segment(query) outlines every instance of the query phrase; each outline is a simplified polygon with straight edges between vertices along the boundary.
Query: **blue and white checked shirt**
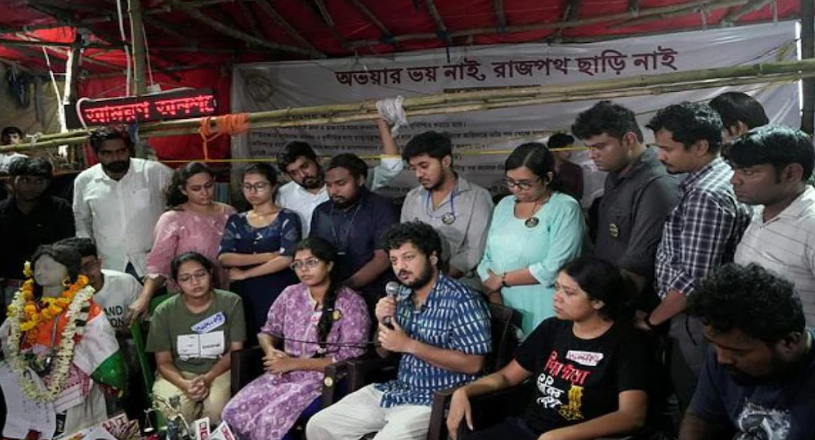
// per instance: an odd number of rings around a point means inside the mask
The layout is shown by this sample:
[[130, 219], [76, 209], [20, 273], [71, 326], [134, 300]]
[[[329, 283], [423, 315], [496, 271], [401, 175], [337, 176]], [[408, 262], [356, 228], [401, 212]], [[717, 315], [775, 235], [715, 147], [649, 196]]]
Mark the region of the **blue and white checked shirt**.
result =
[[736, 247], [749, 223], [751, 211], [749, 207], [738, 202], [734, 194], [730, 181], [733, 172], [723, 159], [717, 158], [704, 168], [688, 175], [679, 185], [679, 203], [668, 216], [656, 257], [656, 289], [661, 299], [673, 290], [689, 295], [695, 290], [696, 284], [710, 272], [727, 263], [732, 262]]
[[[412, 292], [404, 288], [404, 294], [399, 294], [395, 318], [402, 329], [413, 339], [442, 349], [455, 350], [471, 355], [485, 355], [492, 351], [490, 319], [489, 309], [481, 296], [462, 283], [440, 273], [438, 280], [421, 309], [415, 310], [412, 298]], [[389, 407], [403, 405], [431, 405], [433, 391], [457, 387], [473, 381], [477, 376], [469, 374], [455, 372], [432, 365], [412, 355], [405, 353], [401, 357], [396, 380], [376, 385], [376, 389], [384, 393], [380, 406]]]

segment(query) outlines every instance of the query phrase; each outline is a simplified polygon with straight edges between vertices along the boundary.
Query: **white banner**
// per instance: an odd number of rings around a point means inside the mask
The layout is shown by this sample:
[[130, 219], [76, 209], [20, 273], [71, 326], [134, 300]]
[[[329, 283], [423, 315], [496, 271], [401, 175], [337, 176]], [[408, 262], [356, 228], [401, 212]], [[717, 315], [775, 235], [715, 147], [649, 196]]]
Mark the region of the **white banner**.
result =
[[[579, 45], [526, 44], [497, 46], [460, 47], [380, 57], [351, 58], [237, 65], [233, 71], [232, 112], [251, 112], [398, 97], [409, 97], [464, 90], [514, 87], [544, 84], [566, 84], [614, 78], [796, 59], [795, 22], [633, 38]], [[451, 134], [456, 151], [455, 166], [468, 178], [494, 191], [500, 188], [505, 155], [488, 153], [511, 149], [521, 143], [542, 138], [542, 133], [568, 129], [578, 113], [592, 106], [594, 101], [576, 102], [465, 113], [412, 119], [410, 127], [401, 130], [397, 142], [402, 146], [414, 135], [427, 130], [445, 131]], [[376, 155], [381, 149], [375, 125], [365, 122], [302, 128], [258, 129], [233, 141], [233, 158], [258, 158], [272, 156], [291, 140], [303, 140], [315, 146], [319, 154], [327, 156], [349, 151], [362, 155]], [[772, 121], [797, 127], [800, 122], [797, 84], [758, 85], [700, 90], [615, 100], [635, 111], [643, 127], [657, 109], [682, 101], [706, 101], [727, 90], [740, 90], [750, 93], [763, 103]], [[396, 197], [417, 183], [406, 171], [382, 192]], [[584, 203], [589, 201], [602, 181], [602, 176], [589, 176]], [[587, 166], [585, 157], [576, 158]], [[652, 134], [642, 128], [647, 138]]]

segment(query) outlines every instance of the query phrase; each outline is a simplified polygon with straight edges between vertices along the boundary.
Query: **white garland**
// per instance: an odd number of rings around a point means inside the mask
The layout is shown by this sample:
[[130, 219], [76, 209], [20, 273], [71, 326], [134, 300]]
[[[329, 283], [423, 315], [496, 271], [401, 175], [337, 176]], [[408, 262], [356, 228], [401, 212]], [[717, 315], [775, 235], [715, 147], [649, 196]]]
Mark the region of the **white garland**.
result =
[[31, 400], [45, 402], [53, 402], [61, 392], [65, 381], [68, 376], [74, 353], [75, 342], [74, 338], [77, 333], [82, 334], [84, 328], [77, 329], [76, 321], [80, 319], [87, 319], [87, 313], [82, 313], [82, 309], [87, 305], [94, 292], [93, 287], [87, 286], [76, 294], [66, 313], [67, 323], [62, 334], [57, 353], [55, 367], [47, 387], [43, 389], [26, 374], [28, 367], [26, 360], [20, 352], [20, 342], [22, 334], [19, 324], [24, 316], [23, 312], [26, 301], [22, 291], [18, 291], [15, 296], [10, 309], [10, 332], [8, 340], [7, 352], [9, 357], [9, 364], [26, 396]]

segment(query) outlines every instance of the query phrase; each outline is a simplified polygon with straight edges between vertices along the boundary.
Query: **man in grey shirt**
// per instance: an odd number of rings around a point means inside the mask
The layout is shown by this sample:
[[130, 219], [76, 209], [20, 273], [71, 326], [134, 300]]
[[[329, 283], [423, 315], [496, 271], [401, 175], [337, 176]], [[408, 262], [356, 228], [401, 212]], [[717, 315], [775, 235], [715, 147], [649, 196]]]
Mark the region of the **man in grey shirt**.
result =
[[492, 199], [488, 191], [456, 174], [453, 168], [452, 145], [448, 135], [430, 131], [413, 137], [401, 154], [421, 185], [413, 189], [407, 194], [402, 208], [400, 222], [419, 220], [430, 225], [443, 237], [442, 268], [452, 278], [461, 278], [472, 286], [478, 286], [478, 277], [471, 275], [482, 258], [484, 250], [493, 207]]
[[661, 239], [666, 217], [678, 202], [678, 178], [668, 174], [654, 150], [643, 144], [643, 136], [632, 111], [620, 105], [607, 101], [602, 101], [578, 115], [572, 127], [573, 134], [583, 141], [598, 169], [608, 172], [605, 182], [604, 194], [597, 211], [597, 233], [593, 240], [595, 256], [617, 266], [636, 289], [640, 299], [637, 304], [640, 308], [651, 309], [658, 303], [653, 287], [655, 259], [656, 251]]

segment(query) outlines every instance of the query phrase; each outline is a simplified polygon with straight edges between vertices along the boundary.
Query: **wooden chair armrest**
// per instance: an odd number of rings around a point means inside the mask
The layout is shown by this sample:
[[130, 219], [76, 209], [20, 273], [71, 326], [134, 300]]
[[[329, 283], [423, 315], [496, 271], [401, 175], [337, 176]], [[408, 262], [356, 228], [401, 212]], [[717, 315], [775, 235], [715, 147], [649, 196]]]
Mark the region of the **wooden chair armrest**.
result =
[[373, 373], [379, 373], [377, 379], [382, 380], [386, 380], [395, 376], [399, 361], [399, 356], [390, 356], [385, 358], [376, 357], [355, 359], [348, 362], [348, 392], [350, 393], [358, 390], [372, 382], [369, 378]]
[[445, 440], [449, 437], [446, 422], [447, 414], [453, 394], [458, 388], [449, 388], [451, 389], [439, 390], [434, 393], [431, 405], [431, 414], [430, 423], [428, 429], [427, 440]]
[[337, 398], [337, 388], [339, 384], [348, 374], [349, 361], [346, 360], [330, 364], [324, 368], [324, 378], [322, 394], [322, 406], [325, 408], [333, 404]]
[[256, 346], [233, 351], [231, 355], [230, 380], [230, 388], [233, 396], [246, 385], [263, 373], [263, 360], [264, 352], [260, 346]]

